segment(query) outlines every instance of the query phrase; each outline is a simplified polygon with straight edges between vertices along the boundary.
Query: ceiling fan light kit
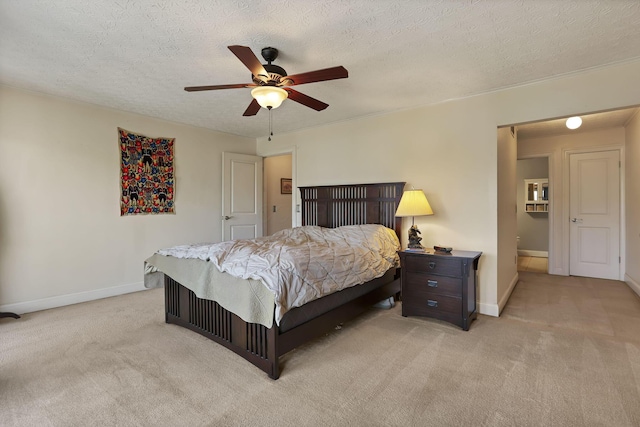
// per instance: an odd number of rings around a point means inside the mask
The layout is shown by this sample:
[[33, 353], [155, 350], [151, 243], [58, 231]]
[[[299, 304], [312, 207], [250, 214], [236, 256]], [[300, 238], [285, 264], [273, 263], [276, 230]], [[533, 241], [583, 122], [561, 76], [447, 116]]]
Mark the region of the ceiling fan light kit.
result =
[[281, 88], [273, 86], [260, 86], [252, 89], [251, 93], [252, 97], [256, 100], [261, 107], [268, 109], [274, 109], [279, 107], [282, 103], [288, 96], [288, 92]]

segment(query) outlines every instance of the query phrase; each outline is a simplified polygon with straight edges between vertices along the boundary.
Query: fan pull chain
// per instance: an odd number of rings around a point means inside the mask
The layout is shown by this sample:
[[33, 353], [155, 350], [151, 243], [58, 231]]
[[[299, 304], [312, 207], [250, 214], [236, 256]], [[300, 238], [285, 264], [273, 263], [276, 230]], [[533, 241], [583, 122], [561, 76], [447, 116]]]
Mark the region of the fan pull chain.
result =
[[269, 134], [268, 141], [271, 141], [271, 136], [273, 136], [272, 125], [272, 108], [270, 107], [268, 107], [269, 115]]

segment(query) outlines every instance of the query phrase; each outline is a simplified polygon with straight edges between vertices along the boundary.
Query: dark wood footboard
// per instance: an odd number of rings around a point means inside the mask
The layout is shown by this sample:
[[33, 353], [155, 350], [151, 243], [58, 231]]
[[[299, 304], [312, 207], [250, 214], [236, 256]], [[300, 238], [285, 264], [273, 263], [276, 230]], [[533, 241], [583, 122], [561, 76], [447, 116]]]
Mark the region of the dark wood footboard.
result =
[[304, 343], [333, 330], [335, 326], [352, 319], [368, 309], [377, 302], [389, 297], [394, 296], [400, 292], [400, 282], [398, 278], [377, 288], [371, 292], [341, 305], [315, 318], [280, 334], [275, 322], [271, 329], [259, 324], [246, 322], [214, 301], [198, 298], [193, 292], [171, 278], [165, 275], [165, 300], [166, 322], [184, 327], [196, 332], [228, 348], [268, 374], [271, 379], [278, 379], [280, 374], [279, 357]]
[[278, 336], [276, 327], [268, 328], [260, 324], [248, 323], [233, 313], [225, 309], [214, 301], [198, 298], [193, 292], [171, 278], [165, 275], [165, 300], [166, 322], [184, 327], [196, 332], [224, 346], [238, 354], [268, 374], [272, 378], [276, 380], [279, 376], [278, 353], [277, 351]]

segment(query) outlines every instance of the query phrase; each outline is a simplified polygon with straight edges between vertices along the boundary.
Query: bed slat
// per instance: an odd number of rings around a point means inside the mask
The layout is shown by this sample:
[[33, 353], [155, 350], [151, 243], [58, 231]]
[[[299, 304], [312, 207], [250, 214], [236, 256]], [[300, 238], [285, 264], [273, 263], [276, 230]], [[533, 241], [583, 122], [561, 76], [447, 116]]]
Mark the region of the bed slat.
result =
[[167, 276], [165, 276], [165, 309], [166, 313], [180, 318], [179, 301], [179, 283]]
[[226, 341], [231, 342], [233, 338], [230, 319], [231, 313], [220, 306], [217, 302], [198, 298], [192, 291], [189, 295], [189, 317], [188, 322], [192, 325]]

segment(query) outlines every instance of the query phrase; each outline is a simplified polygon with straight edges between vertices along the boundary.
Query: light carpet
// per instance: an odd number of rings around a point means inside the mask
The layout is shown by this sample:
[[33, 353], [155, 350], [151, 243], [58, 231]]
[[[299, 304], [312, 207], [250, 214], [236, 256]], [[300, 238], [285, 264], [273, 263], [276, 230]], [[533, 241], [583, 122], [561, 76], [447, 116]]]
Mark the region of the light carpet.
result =
[[524, 273], [500, 319], [480, 315], [467, 333], [452, 325], [431, 319], [401, 316], [400, 304], [391, 310], [375, 309], [325, 336], [284, 355], [281, 377], [277, 382], [232, 352], [191, 331], [164, 323], [162, 290], [152, 290], [25, 315], [21, 320], [0, 320], [0, 426], [464, 426], [575, 426], [579, 425], [640, 426], [640, 299], [622, 282]]

